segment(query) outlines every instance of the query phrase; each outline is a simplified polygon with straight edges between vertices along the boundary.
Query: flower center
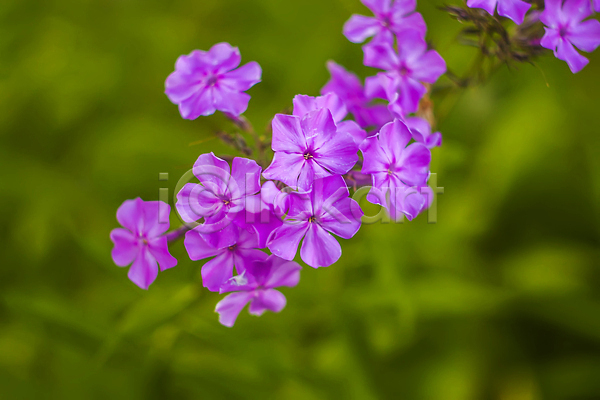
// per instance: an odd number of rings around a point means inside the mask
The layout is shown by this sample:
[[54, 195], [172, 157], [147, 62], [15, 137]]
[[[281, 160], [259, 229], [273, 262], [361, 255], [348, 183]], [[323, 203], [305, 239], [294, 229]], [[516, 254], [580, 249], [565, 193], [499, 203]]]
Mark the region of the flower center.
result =
[[561, 26], [559, 30], [559, 35], [560, 37], [564, 37], [568, 35], [568, 27], [566, 26]]
[[410, 71], [406, 66], [402, 65], [399, 71], [400, 75], [405, 76], [409, 74], [410, 72]]
[[213, 86], [217, 83], [218, 79], [216, 76], [213, 75], [209, 77], [206, 82], [206, 86]]
[[306, 151], [303, 155], [304, 159], [307, 160], [314, 158], [314, 156], [308, 151]]
[[394, 171], [393, 171], [389, 168], [387, 172], [388, 175], [391, 176], [394, 174]]
[[237, 244], [235, 244], [230, 246], [229, 245], [228, 250], [233, 251], [237, 248]]
[[311, 216], [308, 220], [309, 223], [313, 223], [316, 222], [316, 218], [315, 216]]

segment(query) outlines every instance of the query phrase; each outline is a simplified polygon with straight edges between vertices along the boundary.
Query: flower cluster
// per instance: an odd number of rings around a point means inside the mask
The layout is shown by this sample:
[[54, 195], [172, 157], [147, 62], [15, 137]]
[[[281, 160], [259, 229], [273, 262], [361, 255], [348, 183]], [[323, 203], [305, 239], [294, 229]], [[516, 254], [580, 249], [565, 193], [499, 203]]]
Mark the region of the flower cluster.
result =
[[[521, 0], [467, 0], [467, 6], [476, 9], [482, 9], [489, 13], [488, 19], [476, 13], [470, 13], [457, 7], [449, 6], [445, 8], [459, 20], [471, 22], [475, 25], [475, 29], [469, 27], [464, 30], [469, 34], [475, 33], [480, 37], [474, 44], [481, 47], [484, 55], [496, 55], [503, 62], [508, 60], [529, 61], [540, 54], [539, 47], [552, 50], [557, 58], [566, 62], [573, 73], [579, 72], [589, 61], [574, 48], [587, 52], [593, 52], [600, 44], [600, 22], [594, 19], [586, 19], [600, 9], [599, 0], [545, 0], [532, 5]], [[511, 19], [515, 23], [521, 26], [512, 33], [504, 27], [500, 21], [493, 17], [495, 11], [501, 16]], [[491, 51], [482, 45], [488, 37], [497, 44], [497, 48]], [[540, 36], [541, 27], [544, 33]]]
[[[241, 311], [248, 303], [250, 315], [261, 315], [267, 310], [278, 312], [285, 308], [286, 298], [276, 288], [297, 286], [301, 267], [295, 260], [297, 253], [304, 263], [314, 268], [331, 266], [343, 255], [339, 239], [351, 239], [360, 230], [363, 212], [351, 193], [361, 187], [369, 187], [366, 200], [384, 208], [393, 220], [412, 219], [432, 205], [433, 191], [428, 185], [432, 149], [442, 145], [442, 134], [432, 130], [434, 124], [431, 88], [446, 71], [446, 62], [425, 40], [427, 27], [413, 0], [361, 0], [375, 16], [352, 15], [342, 30], [350, 42], [359, 43], [371, 38], [363, 47], [363, 65], [381, 70], [364, 80], [332, 61], [326, 63], [332, 78], [322, 87], [321, 96], [296, 95], [293, 101], [292, 114], [276, 114], [272, 120], [270, 146], [274, 156], [268, 164], [268, 145], [243, 115], [251, 97], [245, 92], [261, 80], [261, 67], [253, 61], [240, 67], [240, 51], [227, 43], [216, 44], [208, 51], [195, 51], [178, 59], [174, 71], [165, 82], [165, 94], [177, 105], [183, 119], [194, 119], [221, 111], [241, 132], [217, 133], [222, 140], [247, 157], [254, 153], [241, 134], [253, 135], [257, 159], [222, 157], [209, 153], [200, 155], [191, 170], [198, 183], [187, 182], [176, 195], [176, 211], [185, 225], [168, 233], [170, 207], [165, 202], [126, 200], [117, 211], [117, 219], [122, 227], [111, 231], [113, 261], [119, 266], [131, 265], [128, 278], [144, 290], [156, 279], [158, 272], [175, 266], [178, 261], [169, 253], [168, 243], [185, 236], [184, 245], [191, 260], [206, 260], [201, 269], [202, 284], [211, 292], [230, 293], [216, 305], [220, 323], [232, 327]], [[485, 10], [447, 6], [447, 10], [458, 19], [476, 24], [475, 34], [490, 34], [497, 38], [498, 54], [506, 59], [529, 60], [534, 48], [549, 47], [577, 73], [588, 62], [573, 47], [590, 52], [600, 44], [600, 22], [586, 19], [593, 13], [590, 0], [548, 0], [542, 13], [520, 0], [468, 0], [468, 6]], [[494, 10], [521, 25], [512, 37], [493, 14]], [[535, 25], [546, 24], [546, 34], [534, 40]]]

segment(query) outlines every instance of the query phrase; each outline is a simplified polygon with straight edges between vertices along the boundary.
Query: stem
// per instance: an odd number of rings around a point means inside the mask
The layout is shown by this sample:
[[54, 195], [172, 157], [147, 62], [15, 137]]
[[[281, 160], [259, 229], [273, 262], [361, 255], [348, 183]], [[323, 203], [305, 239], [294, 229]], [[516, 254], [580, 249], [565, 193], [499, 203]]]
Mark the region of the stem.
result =
[[266, 144], [264, 140], [261, 136], [257, 134], [252, 125], [243, 115], [237, 116], [228, 113], [224, 113], [226, 117], [236, 125], [240, 130], [251, 135], [255, 143], [256, 148], [257, 152], [257, 161], [264, 169], [266, 160], [265, 155]]
[[166, 237], [168, 242], [172, 242], [177, 240], [184, 236], [184, 235], [187, 231], [191, 229], [188, 226], [184, 225], [176, 229], [166, 233], [165, 236]]

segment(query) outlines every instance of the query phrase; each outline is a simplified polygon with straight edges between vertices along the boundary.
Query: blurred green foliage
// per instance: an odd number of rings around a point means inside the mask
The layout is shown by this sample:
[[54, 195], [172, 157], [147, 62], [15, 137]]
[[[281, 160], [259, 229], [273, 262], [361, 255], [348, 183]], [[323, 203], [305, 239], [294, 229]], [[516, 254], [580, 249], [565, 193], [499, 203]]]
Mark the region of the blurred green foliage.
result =
[[[0, 272], [0, 398], [119, 399], [182, 398], [223, 399], [518, 399], [600, 399], [600, 231], [600, 133], [597, 120], [600, 106], [600, 52], [590, 55], [591, 64], [575, 76], [549, 53], [535, 66], [504, 68], [485, 85], [436, 101], [444, 145], [433, 151], [433, 169], [446, 192], [438, 201], [438, 224], [427, 224], [425, 215], [410, 223], [364, 226], [353, 240], [343, 242], [342, 260], [330, 268], [304, 270], [299, 287], [285, 290], [289, 303], [283, 313], [253, 317], [243, 312], [232, 330], [219, 325], [213, 309], [220, 296], [202, 289], [199, 274], [201, 263], [188, 260], [181, 242], [172, 247], [180, 265], [161, 274], [148, 292], [139, 289], [111, 262], [109, 232], [116, 226], [115, 211], [128, 198], [158, 199], [158, 189], [168, 183], [170, 191], [200, 153], [233, 154], [215, 138], [214, 131], [228, 124], [221, 115], [185, 122], [163, 93], [163, 84], [177, 57], [224, 40], [240, 47], [244, 61], [257, 60], [263, 67], [263, 82], [249, 91], [253, 97], [247, 115], [259, 129], [289, 106], [297, 93], [316, 95], [328, 78], [324, 63], [330, 58], [365, 76], [360, 46], [349, 43], [341, 34], [342, 24], [353, 13], [367, 13], [358, 0], [255, 0], [160, 1], [156, 0], [3, 0], [0, 10], [0, 236], [3, 257]], [[443, 3], [421, 0], [418, 6], [429, 25], [428, 38], [456, 72], [466, 71], [475, 53], [454, 41], [461, 25], [436, 8]], [[170, 172], [169, 182], [158, 182], [159, 172]]]

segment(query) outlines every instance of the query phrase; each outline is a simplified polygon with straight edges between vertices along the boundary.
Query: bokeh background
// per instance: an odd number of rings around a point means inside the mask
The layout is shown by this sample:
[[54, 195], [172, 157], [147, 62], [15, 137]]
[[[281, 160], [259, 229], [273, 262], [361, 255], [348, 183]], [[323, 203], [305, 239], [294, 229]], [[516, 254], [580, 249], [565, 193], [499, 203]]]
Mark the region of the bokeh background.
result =
[[[589, 55], [592, 63], [576, 76], [550, 53], [537, 64], [503, 68], [486, 83], [435, 102], [445, 143], [434, 151], [432, 168], [445, 192], [438, 200], [438, 223], [429, 225], [425, 215], [410, 223], [364, 226], [353, 240], [343, 241], [343, 257], [334, 266], [317, 270], [305, 266], [299, 287], [284, 290], [289, 303], [283, 312], [255, 318], [243, 311], [233, 329], [221, 327], [213, 310], [220, 297], [201, 288], [199, 262], [188, 261], [182, 242], [172, 246], [180, 265], [160, 275], [149, 291], [139, 290], [111, 260], [109, 231], [117, 226], [115, 211], [126, 198], [157, 199], [160, 187], [172, 188], [201, 152], [238, 155], [215, 139], [217, 129], [233, 129], [221, 115], [186, 122], [162, 92], [177, 57], [224, 40], [240, 47], [244, 62], [255, 60], [263, 66], [263, 82], [249, 91], [253, 97], [247, 115], [258, 129], [266, 127], [273, 115], [288, 108], [295, 93], [316, 95], [329, 76], [324, 64], [331, 58], [366, 77], [360, 46], [349, 43], [341, 34], [343, 22], [353, 13], [369, 13], [357, 0], [199, 0], [3, 0], [0, 6], [0, 207], [2, 262], [0, 269], [0, 399], [115, 399], [486, 399], [515, 400], [600, 398], [600, 134], [598, 122], [600, 102], [600, 52]], [[476, 53], [454, 40], [462, 26], [437, 8], [442, 2], [421, 0], [418, 5], [429, 26], [428, 37], [455, 72], [465, 71]], [[158, 182], [159, 172], [169, 172], [169, 182]]]

